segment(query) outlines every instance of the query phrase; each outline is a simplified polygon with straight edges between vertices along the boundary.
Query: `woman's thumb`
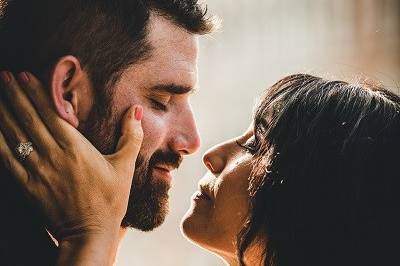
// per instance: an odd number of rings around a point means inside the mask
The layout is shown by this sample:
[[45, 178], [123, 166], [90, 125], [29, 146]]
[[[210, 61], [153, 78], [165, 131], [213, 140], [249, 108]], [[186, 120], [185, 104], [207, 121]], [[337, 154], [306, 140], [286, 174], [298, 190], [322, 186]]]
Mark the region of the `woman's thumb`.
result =
[[139, 105], [135, 105], [127, 110], [122, 121], [121, 132], [121, 136], [118, 142], [117, 148], [115, 153], [109, 157], [113, 158], [112, 159], [112, 163], [118, 172], [121, 171], [124, 175], [128, 173], [130, 177], [132, 177], [134, 170], [136, 160], [142, 143], [143, 137], [143, 132], [141, 122], [143, 115], [143, 107]]

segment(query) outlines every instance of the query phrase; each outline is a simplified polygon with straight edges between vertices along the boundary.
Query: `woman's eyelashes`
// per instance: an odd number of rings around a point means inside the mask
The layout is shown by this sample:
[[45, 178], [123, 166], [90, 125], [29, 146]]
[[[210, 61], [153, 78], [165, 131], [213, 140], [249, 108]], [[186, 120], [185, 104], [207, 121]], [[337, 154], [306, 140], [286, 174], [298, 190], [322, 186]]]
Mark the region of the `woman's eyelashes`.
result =
[[252, 136], [244, 143], [242, 143], [237, 140], [236, 143], [247, 152], [251, 154], [254, 154], [256, 151], [256, 140], [254, 136]]

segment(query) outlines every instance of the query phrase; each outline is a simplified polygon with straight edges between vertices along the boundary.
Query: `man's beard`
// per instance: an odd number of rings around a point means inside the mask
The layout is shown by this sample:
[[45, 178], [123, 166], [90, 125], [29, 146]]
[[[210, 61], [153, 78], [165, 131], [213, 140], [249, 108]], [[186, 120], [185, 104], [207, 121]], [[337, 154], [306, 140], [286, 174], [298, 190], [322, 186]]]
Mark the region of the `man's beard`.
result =
[[[150, 156], [146, 156], [140, 152], [136, 161], [134, 174], [128, 204], [127, 212], [122, 221], [121, 227], [132, 227], [144, 231], [150, 231], [159, 226], [163, 223], [168, 212], [168, 192], [170, 188], [169, 181], [153, 177], [153, 171], [156, 165], [170, 166], [178, 169], [182, 160], [182, 156], [171, 151], [165, 151], [157, 150]], [[101, 109], [94, 107], [86, 122], [79, 128], [81, 132], [102, 154], [110, 154], [114, 152], [120, 136], [120, 127], [118, 119], [112, 113], [110, 107], [99, 111]], [[108, 111], [105, 114], [104, 110]]]

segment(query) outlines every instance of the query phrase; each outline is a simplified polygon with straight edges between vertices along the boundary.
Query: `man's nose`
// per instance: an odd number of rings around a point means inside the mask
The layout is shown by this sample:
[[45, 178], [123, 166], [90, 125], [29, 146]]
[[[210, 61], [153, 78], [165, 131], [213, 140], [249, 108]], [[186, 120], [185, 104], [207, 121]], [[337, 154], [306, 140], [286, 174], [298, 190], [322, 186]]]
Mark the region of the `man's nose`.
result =
[[174, 151], [182, 155], [187, 155], [191, 154], [195, 152], [199, 149], [200, 145], [200, 138], [193, 115], [191, 111], [187, 116], [175, 125], [175, 129], [173, 132], [174, 135], [172, 136], [170, 144], [170, 148]]

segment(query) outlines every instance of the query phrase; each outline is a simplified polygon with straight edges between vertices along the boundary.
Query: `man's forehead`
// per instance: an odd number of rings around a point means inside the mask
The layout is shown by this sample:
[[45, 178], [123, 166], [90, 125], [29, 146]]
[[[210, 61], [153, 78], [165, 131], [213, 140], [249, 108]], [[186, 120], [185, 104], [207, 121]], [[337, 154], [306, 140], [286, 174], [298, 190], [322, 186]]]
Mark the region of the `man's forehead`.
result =
[[123, 73], [124, 79], [127, 85], [134, 83], [135, 87], [153, 91], [160, 91], [169, 92], [175, 94], [185, 94], [193, 92], [198, 87], [198, 71], [197, 67], [198, 47], [198, 37], [188, 32], [162, 17], [153, 15], [149, 25], [149, 29], [148, 40], [153, 47], [150, 56], [146, 59], [135, 64], [130, 67]]
[[176, 60], [191, 61], [196, 61], [198, 54], [198, 35], [189, 32], [183, 28], [177, 25], [171, 21], [159, 15], [152, 14], [150, 17], [149, 28], [147, 39], [153, 48], [153, 55], [156, 57], [168, 57], [168, 55], [174, 54]]

